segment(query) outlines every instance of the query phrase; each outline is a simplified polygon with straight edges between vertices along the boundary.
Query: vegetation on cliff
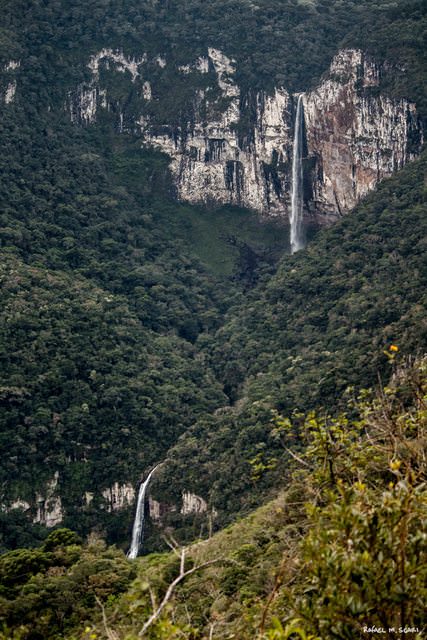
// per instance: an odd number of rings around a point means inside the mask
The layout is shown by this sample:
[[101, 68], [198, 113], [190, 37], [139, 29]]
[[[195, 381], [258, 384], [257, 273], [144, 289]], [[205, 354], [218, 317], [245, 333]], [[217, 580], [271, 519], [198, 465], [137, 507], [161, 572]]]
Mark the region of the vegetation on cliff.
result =
[[[177, 69], [216, 47], [236, 61], [236, 77], [242, 96], [241, 132], [251, 125], [252, 92], [283, 86], [296, 93], [316, 85], [339, 47], [359, 47], [384, 64], [379, 91], [416, 101], [420, 118], [427, 119], [425, 46], [426, 4], [423, 0], [165, 0], [0, 0], [2, 23], [0, 30], [0, 487], [0, 640], [222, 640], [353, 640], [367, 627], [384, 628], [391, 638], [421, 639], [426, 594], [425, 531], [426, 363], [426, 153], [383, 184], [335, 227], [318, 232], [303, 252], [285, 256], [288, 229], [237, 208], [206, 209], [175, 202], [165, 154], [141, 148], [140, 134], [130, 128], [124, 133], [114, 128], [116, 109], [125, 117], [134, 114], [136, 92], [116, 74], [107, 81], [115, 104], [89, 128], [70, 121], [70, 100], [80, 83], [89, 80], [88, 59], [104, 47], [138, 57], [147, 52], [147, 78], [157, 82], [150, 115], [159, 122], [190, 122], [194, 92], [204, 82], [199, 72], [177, 74]], [[114, 483], [136, 486], [148, 468], [165, 459], [151, 485], [152, 496], [161, 502], [162, 527], [147, 523], [144, 551], [157, 551], [130, 563], [123, 554], [130, 537], [132, 507], [114, 509], [107, 493]], [[62, 523], [50, 533], [44, 525], [44, 497], [54, 478], [54, 503], [61, 506]], [[204, 496], [208, 514], [180, 514], [182, 490]], [[158, 55], [168, 60], [165, 75], [160, 79]]]

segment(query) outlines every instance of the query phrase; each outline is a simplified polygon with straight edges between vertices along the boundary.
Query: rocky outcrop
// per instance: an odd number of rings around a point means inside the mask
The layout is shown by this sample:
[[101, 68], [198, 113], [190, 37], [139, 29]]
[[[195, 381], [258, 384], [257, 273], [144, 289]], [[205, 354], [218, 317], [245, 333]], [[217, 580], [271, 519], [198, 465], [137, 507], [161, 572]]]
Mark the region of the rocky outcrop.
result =
[[169, 514], [176, 511], [176, 506], [171, 504], [160, 502], [156, 500], [150, 496], [148, 497], [149, 513], [150, 519], [157, 524], [161, 524], [163, 519]]
[[207, 513], [207, 504], [204, 499], [197, 495], [190, 492], [183, 491], [182, 496], [182, 506], [180, 512], [182, 515], [197, 514]]
[[5, 510], [9, 511], [10, 510], [16, 509], [24, 511], [28, 511], [32, 508], [31, 507], [30, 503], [26, 501], [21, 499], [17, 499], [11, 503], [9, 508], [5, 508]]
[[[121, 51], [105, 48], [91, 57], [88, 66], [91, 76], [89, 81], [80, 85], [76, 92], [70, 92], [68, 103], [71, 120], [76, 123], [91, 124], [96, 121], [97, 112], [99, 108], [108, 110], [112, 108], [116, 110], [117, 105], [107, 94], [106, 89], [102, 88], [102, 73], [117, 72], [126, 75], [132, 85], [138, 81], [142, 82], [141, 97], [147, 101], [151, 99], [151, 87], [149, 82], [141, 81], [143, 65], [147, 63], [147, 55], [145, 54], [138, 58], [127, 56]], [[158, 55], [155, 62], [159, 67], [164, 68], [165, 60]], [[123, 114], [119, 108], [118, 113], [119, 120], [123, 121]]]
[[[185, 120], [159, 121], [156, 88], [149, 76], [146, 54], [136, 58], [126, 57], [122, 52], [105, 49], [91, 58], [88, 65], [92, 80], [80, 87], [69, 101], [72, 121], [88, 124], [96, 120], [100, 108], [115, 114], [117, 130], [137, 132], [143, 136], [143, 144], [167, 153], [178, 199], [194, 203], [217, 204], [234, 204], [252, 209], [263, 215], [288, 217], [290, 212], [291, 173], [293, 138], [297, 97], [283, 88], [277, 88], [270, 93], [249, 91], [243, 94], [235, 80], [235, 62], [216, 49], [208, 48], [208, 55], [176, 68], [175, 73], [187, 79], [192, 74], [211, 74], [215, 87], [196, 88]], [[422, 146], [422, 132], [414, 104], [404, 99], [394, 100], [379, 93], [380, 79], [386, 69], [359, 50], [341, 50], [333, 60], [329, 71], [314, 90], [303, 94], [304, 118], [303, 172], [304, 176], [304, 215], [324, 224], [347, 212], [382, 179], [416, 156]], [[102, 84], [102, 74], [108, 71], [124, 73], [138, 96], [139, 113], [130, 120], [124, 103], [116, 104]], [[157, 66], [159, 74], [167, 65], [167, 60], [159, 56], [148, 63]]]
[[[64, 516], [64, 512], [58, 486], [60, 473], [56, 472], [52, 479], [47, 482], [43, 493], [39, 492], [34, 495], [31, 501], [16, 499], [8, 505], [3, 505], [3, 510], [8, 511], [14, 509], [18, 509], [27, 512], [33, 523], [43, 525], [49, 528], [57, 525], [61, 523]], [[102, 491], [101, 495], [105, 502], [106, 510], [111, 513], [115, 512], [134, 504], [135, 500], [135, 490], [131, 484], [120, 484], [116, 481], [112, 486]], [[84, 494], [84, 504], [85, 508], [89, 507], [92, 503], [95, 497], [95, 493], [86, 491]]]
[[[258, 93], [242, 96], [239, 88], [234, 81], [235, 63], [217, 50], [210, 47], [208, 59], [198, 59], [199, 68], [207, 71], [210, 65], [215, 71], [220, 94], [216, 105], [207, 104], [206, 94], [202, 89], [196, 93], [193, 107], [194, 111], [192, 120], [185, 129], [178, 129], [166, 125], [162, 127], [151, 127], [150, 122], [145, 123], [143, 129], [146, 143], [162, 150], [171, 157], [170, 167], [173, 175], [178, 199], [194, 203], [217, 204], [229, 203], [253, 209], [262, 214], [275, 215], [286, 215], [289, 198], [290, 161], [292, 150], [292, 98], [285, 89], [276, 89], [272, 95]], [[225, 99], [225, 109], [214, 108]], [[250, 125], [245, 129], [242, 125], [243, 117]], [[207, 107], [210, 114], [209, 118], [203, 117]]]
[[[208, 506], [205, 500], [201, 497], [193, 493], [186, 491], [182, 491], [182, 501], [180, 510], [180, 514], [185, 516], [192, 515], [205, 514], [208, 510]], [[164, 520], [168, 515], [177, 511], [176, 505], [167, 503], [160, 502], [149, 496], [148, 498], [149, 512], [150, 519], [157, 525], [162, 525]], [[213, 517], [216, 517], [216, 513], [214, 509], [212, 512]]]
[[[344, 50], [334, 58], [329, 73], [316, 89], [303, 95], [305, 152], [303, 157], [305, 214], [316, 218], [319, 223], [326, 223], [347, 212], [382, 179], [390, 175], [418, 154], [422, 141], [422, 135], [414, 104], [403, 99], [395, 100], [378, 94], [381, 67], [358, 50]], [[146, 127], [146, 141], [170, 154], [178, 198], [192, 202], [235, 204], [253, 209], [264, 215], [288, 216], [290, 212], [291, 163], [296, 101], [284, 88], [277, 89], [270, 95], [259, 93], [243, 96], [231, 81], [232, 65], [217, 55], [212, 60], [218, 75], [218, 83], [231, 102], [216, 120], [203, 121], [203, 117], [196, 117], [192, 127], [178, 135], [167, 130], [161, 135], [155, 135]], [[241, 131], [242, 115], [247, 122], [248, 111], [252, 118], [249, 130]], [[228, 85], [222, 79], [223, 68], [227, 71]]]
[[49, 528], [53, 527], [61, 523], [63, 519], [63, 511], [61, 498], [58, 492], [59, 473], [57, 471], [51, 479], [47, 482], [43, 493], [36, 493], [31, 502], [17, 498], [8, 506], [3, 505], [2, 510], [9, 511], [13, 509], [18, 509], [22, 511], [27, 512], [29, 517], [34, 524], [40, 524]]
[[102, 491], [102, 495], [107, 502], [107, 508], [110, 513], [127, 507], [135, 502], [135, 490], [131, 484], [120, 484], [116, 482], [110, 487]]
[[20, 61], [14, 60], [10, 60], [4, 67], [3, 71], [5, 78], [5, 82], [3, 90], [3, 99], [4, 103], [8, 105], [14, 101], [16, 93], [17, 88], [17, 84], [16, 73], [20, 67]]
[[333, 61], [327, 78], [313, 91], [304, 96], [307, 165], [310, 169], [311, 194], [307, 204], [310, 209], [327, 216], [334, 216], [346, 213], [381, 180], [403, 166], [419, 152], [422, 140], [422, 134], [414, 104], [403, 99], [395, 100], [377, 93], [383, 69], [359, 50], [345, 50], [338, 53]]
[[34, 522], [41, 524], [49, 528], [53, 527], [61, 523], [63, 519], [63, 513], [61, 497], [58, 493], [58, 486], [59, 474], [57, 471], [52, 479], [52, 480], [47, 483], [46, 490], [44, 495], [38, 494], [36, 495], [37, 513]]

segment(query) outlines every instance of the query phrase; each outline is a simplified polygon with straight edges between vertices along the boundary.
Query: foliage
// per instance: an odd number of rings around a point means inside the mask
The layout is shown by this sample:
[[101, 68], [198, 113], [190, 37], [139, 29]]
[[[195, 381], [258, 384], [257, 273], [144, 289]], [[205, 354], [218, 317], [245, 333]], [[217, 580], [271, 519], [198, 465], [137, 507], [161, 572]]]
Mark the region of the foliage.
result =
[[22, 640], [46, 640], [65, 636], [68, 628], [78, 626], [89, 616], [93, 615], [93, 610], [97, 607], [96, 598], [100, 602], [113, 601], [118, 594], [125, 590], [133, 576], [133, 569], [121, 553], [112, 547], [108, 548], [102, 542], [94, 540], [83, 547], [75, 543], [79, 540], [72, 531], [62, 529], [51, 533], [41, 549], [29, 550], [22, 549], [6, 553], [0, 557], [0, 580], [2, 589], [0, 599], [0, 614], [5, 630], [0, 634], [1, 638], [18, 638]]
[[245, 513], [265, 499], [272, 487], [277, 486], [291, 454], [283, 455], [283, 448], [297, 452], [301, 442], [299, 432], [279, 434], [273, 420], [275, 411], [289, 418], [295, 414], [295, 423], [301, 422], [298, 413], [324, 406], [334, 406], [338, 412], [348, 386], [372, 385], [379, 375], [387, 377], [390, 369], [389, 346], [398, 345], [397, 360], [405, 353], [423, 352], [426, 344], [425, 306], [426, 274], [424, 261], [426, 228], [424, 179], [426, 155], [384, 183], [347, 217], [329, 229], [322, 231], [304, 252], [283, 258], [277, 272], [229, 310], [222, 327], [205, 343], [213, 367], [233, 405], [208, 419], [203, 417], [182, 436], [171, 451], [173, 474], [196, 493], [209, 496], [219, 515], [221, 526], [229, 522], [229, 514]]
[[[28, 266], [10, 256], [3, 264], [2, 355], [3, 363], [2, 398], [3, 416], [2, 445], [7, 454], [2, 471], [2, 482], [9, 483], [8, 504], [19, 498], [34, 504], [36, 493], [44, 495], [46, 484], [60, 468], [59, 488], [63, 507], [70, 521], [86, 530], [97, 522], [97, 516], [107, 504], [99, 494], [114, 483], [137, 479], [142, 470], [159, 459], [167, 448], [194, 418], [195, 413], [210, 411], [223, 398], [213, 380], [194, 359], [195, 353], [191, 345], [172, 335], [162, 335], [143, 325], [124, 297], [111, 294], [82, 279]], [[85, 491], [94, 492], [99, 495], [81, 515]]]
[[[210, 74], [178, 74], [176, 69], [217, 46], [235, 60], [245, 111], [237, 130], [248, 128], [252, 92], [280, 86], [299, 92], [316, 84], [339, 46], [359, 46], [385, 64], [381, 90], [415, 100], [421, 116], [426, 117], [424, 29], [424, 1], [282, 0], [142, 1], [70, 0], [3, 0], [0, 36], [0, 172], [1, 314], [0, 353], [2, 551], [13, 548], [0, 557], [1, 640], [60, 640], [133, 639], [182, 571], [183, 578], [146, 636], [154, 639], [235, 637], [242, 640], [351, 639], [367, 626], [420, 628], [404, 637], [421, 639], [425, 583], [425, 361], [398, 367], [402, 354], [425, 350], [425, 155], [370, 195], [349, 218], [320, 233], [306, 251], [279, 259], [286, 244], [286, 229], [258, 222], [251, 213], [227, 207], [214, 212], [173, 202], [167, 156], [142, 150], [136, 132], [115, 133], [113, 113], [105, 113], [93, 128], [74, 127], [64, 106], [71, 91], [88, 78], [87, 60], [105, 46], [133, 55], [147, 54], [147, 77], [154, 85], [154, 99], [147, 108], [154, 122], [170, 121], [175, 128], [192, 119], [194, 89], [204, 89], [214, 105]], [[167, 501], [178, 500], [183, 488], [209, 497], [210, 525], [217, 509], [216, 528], [257, 506], [285, 484], [282, 495], [246, 518], [189, 548], [186, 563], [181, 566], [175, 555], [155, 554], [131, 564], [119, 551], [93, 538], [83, 545], [78, 534], [63, 528], [46, 533], [40, 507], [54, 478], [53, 499], [61, 498], [64, 521], [83, 535], [96, 528], [123, 545], [132, 522], [129, 509], [111, 513], [112, 504], [101, 494], [115, 482], [137, 484], [146, 469], [167, 456], [155, 490]], [[117, 106], [130, 121], [137, 98], [124, 78], [105, 78]], [[350, 390], [373, 382], [378, 372], [392, 382], [375, 396], [365, 391], [355, 401]], [[185, 537], [195, 539], [203, 529], [174, 512], [168, 519]], [[11, 77], [6, 63], [20, 59], [15, 100], [5, 105], [3, 98]], [[159, 53], [169, 61], [163, 76], [154, 61]]]
[[[389, 638], [402, 637], [399, 628], [406, 629], [405, 637], [421, 640], [426, 589], [426, 471], [425, 450], [427, 419], [427, 363], [425, 358], [394, 366], [389, 385], [375, 391], [365, 390], [348, 400], [346, 412], [337, 418], [323, 413], [307, 415], [301, 430], [303, 444], [299, 460], [290, 463], [286, 489], [275, 500], [217, 534], [188, 548], [185, 569], [200, 566], [200, 571], [190, 572], [176, 587], [166, 609], [143, 636], [151, 639], [181, 638], [192, 639], [237, 637], [242, 640], [328, 640], [357, 637], [365, 627], [385, 628]], [[139, 575], [117, 599], [108, 598], [109, 590], [117, 587], [110, 573], [102, 594], [103, 610], [94, 613], [91, 600], [79, 590], [81, 619], [65, 616], [62, 638], [113, 638], [135, 640], [143, 624], [184, 567], [175, 553], [149, 555], [133, 563]], [[120, 574], [122, 564], [115, 551], [99, 547], [80, 548], [73, 545], [54, 552], [22, 550], [3, 555], [2, 584], [6, 584], [9, 616], [21, 605], [17, 595], [32, 586], [31, 593], [45, 596], [46, 588], [34, 572], [47, 570], [42, 563], [62, 567], [69, 579], [85, 574], [87, 583], [99, 590], [99, 579], [92, 583], [91, 571], [110, 558], [112, 574]], [[29, 573], [14, 585], [10, 583], [11, 565], [19, 557]], [[56, 579], [56, 598], [60, 598], [64, 584]], [[118, 582], [121, 591], [127, 579]], [[75, 598], [71, 607], [78, 608]]]
[[[2, 476], [2, 521], [1, 548], [12, 548], [44, 538], [41, 526], [30, 527], [36, 516], [38, 496], [45, 496], [48, 482], [60, 471], [58, 488], [67, 523], [85, 533], [95, 526], [107, 533], [110, 541], [126, 540], [131, 523], [129, 510], [115, 517], [105, 510], [111, 505], [100, 495], [116, 482], [137, 484], [146, 469], [165, 457], [167, 450], [200, 413], [207, 414], [226, 401], [219, 385], [193, 345], [199, 335], [218, 326], [233, 294], [237, 296], [249, 283], [240, 277], [239, 250], [228, 243], [223, 225], [245, 243], [250, 243], [259, 256], [258, 270], [271, 269], [271, 257], [264, 258], [275, 231], [247, 212], [220, 211], [215, 234], [210, 223], [211, 213], [171, 202], [166, 159], [159, 154], [136, 154], [135, 140], [119, 139], [107, 126], [91, 131], [72, 126], [64, 109], [44, 109], [46, 85], [41, 76], [51, 63], [60, 66], [56, 79], [63, 79], [76, 61], [52, 60], [53, 53], [40, 46], [48, 24], [40, 18], [44, 8], [36, 3], [38, 18], [23, 30], [35, 49], [19, 81], [23, 96], [10, 106], [3, 105], [0, 125], [1, 153], [0, 209], [1, 281], [0, 379]], [[24, 518], [19, 508], [10, 512], [16, 502], [31, 505]], [[45, 80], [52, 90], [63, 91], [50, 76]], [[14, 8], [11, 23], [24, 17]], [[84, 494], [96, 495], [89, 506]], [[32, 36], [26, 29], [43, 32]], [[31, 64], [39, 67], [37, 77]]]
[[[239, 82], [244, 89], [270, 89], [274, 86], [286, 86], [293, 91], [301, 91], [314, 83], [326, 69], [337, 48], [344, 45], [361, 47], [396, 64], [416, 66], [406, 70], [412, 78], [418, 76], [418, 82], [400, 80], [401, 85], [393, 88], [399, 92], [411, 89], [421, 98], [423, 83], [421, 77], [424, 73], [419, 55], [423, 49], [422, 33], [425, 26], [425, 4], [419, 0], [392, 2], [381, 0], [375, 2], [348, 0], [318, 0], [311, 2], [298, 2], [294, 0], [215, 0], [207, 4], [199, 0], [169, 0], [165, 3], [151, 1], [108, 3], [96, 0], [83, 4], [81, 0], [34, 2], [29, 9], [23, 1], [6, 0], [2, 4], [4, 19], [4, 43], [14, 42], [6, 53], [18, 48], [29, 53], [26, 67], [38, 84], [32, 91], [46, 99], [49, 92], [59, 99], [61, 82], [71, 89], [70, 84], [83, 76], [83, 64], [87, 55], [105, 47], [124, 48], [132, 54], [140, 55], [146, 50], [150, 59], [162, 53], [177, 66], [206, 53], [206, 46], [218, 47], [238, 62]], [[172, 92], [170, 79], [161, 90], [173, 111], [171, 123], [185, 113], [185, 89], [172, 78]], [[49, 67], [40, 64], [40, 59], [47, 60]], [[200, 82], [200, 78], [193, 78], [191, 82]]]
[[302, 545], [303, 570], [307, 578], [304, 590], [300, 595], [298, 607], [310, 629], [321, 637], [336, 638], [352, 638], [366, 626], [386, 629], [391, 637], [399, 637], [399, 628], [421, 628], [427, 569], [424, 556], [426, 548], [425, 518], [426, 514], [425, 493], [426, 468], [424, 455], [426, 420], [426, 361], [409, 365], [396, 371], [389, 387], [385, 387], [377, 398], [367, 400], [364, 393], [356, 404], [360, 418], [349, 420], [346, 415], [330, 424], [330, 418], [318, 420], [310, 418], [305, 428], [310, 444], [305, 456], [314, 463], [313, 478], [322, 491], [318, 504], [307, 506], [312, 525]]
[[[309, 1], [284, 0], [141, 1], [70, 0], [3, 0], [0, 39], [0, 142], [0, 233], [2, 272], [0, 351], [2, 490], [2, 548], [29, 545], [47, 534], [36, 520], [37, 502], [56, 473], [66, 522], [86, 534], [95, 524], [113, 541], [123, 542], [129, 533], [131, 513], [110, 514], [102, 493], [115, 482], [136, 484], [151, 465], [168, 456], [171, 465], [158, 490], [164, 499], [177, 499], [184, 487], [204, 494], [220, 513], [219, 525], [258, 504], [281, 479], [282, 443], [272, 436], [271, 409], [290, 414], [294, 409], [307, 410], [330, 401], [349, 384], [366, 384], [385, 363], [377, 355], [390, 340], [410, 352], [425, 344], [422, 299], [424, 271], [421, 262], [423, 213], [422, 162], [387, 184], [361, 207], [352, 219], [323, 234], [304, 255], [285, 258], [277, 274], [270, 277], [287, 243], [285, 228], [259, 223], [251, 213], [228, 207], [215, 211], [173, 203], [167, 156], [153, 151], [142, 152], [139, 134], [114, 131], [114, 113], [105, 113], [93, 127], [78, 127], [69, 122], [68, 95], [89, 78], [88, 59], [105, 46], [135, 57], [147, 53], [146, 75], [153, 85], [154, 98], [147, 107], [154, 122], [170, 121], [175, 128], [191, 120], [195, 88], [207, 91], [213, 105], [212, 73], [177, 73], [177, 69], [216, 47], [235, 60], [243, 104], [250, 106], [254, 90], [269, 91], [278, 84], [298, 92], [316, 84], [340, 46], [358, 46], [387, 63], [382, 81], [386, 91], [416, 100], [421, 114], [426, 114], [422, 36], [425, 25], [425, 2]], [[117, 107], [130, 122], [140, 86], [128, 82], [126, 73], [105, 78]], [[6, 68], [9, 60], [20, 60], [15, 100], [8, 105], [2, 101], [13, 73]], [[174, 523], [194, 538], [195, 530], [176, 513]], [[161, 53], [169, 62], [163, 74], [154, 60]], [[244, 113], [238, 130], [245, 129], [251, 113]], [[27, 518], [22, 515], [22, 502], [28, 502]]]

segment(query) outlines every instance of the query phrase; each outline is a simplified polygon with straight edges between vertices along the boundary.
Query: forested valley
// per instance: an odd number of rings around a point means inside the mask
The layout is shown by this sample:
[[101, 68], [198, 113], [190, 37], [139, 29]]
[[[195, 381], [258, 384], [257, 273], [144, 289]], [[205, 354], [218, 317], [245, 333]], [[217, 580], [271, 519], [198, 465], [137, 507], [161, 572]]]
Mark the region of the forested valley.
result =
[[[387, 637], [423, 639], [426, 592], [425, 472], [426, 422], [426, 153], [422, 144], [427, 124], [425, 1], [279, 0], [137, 0], [34, 0], [0, 0], [0, 297], [0, 487], [0, 640], [115, 640], [158, 639], [317, 640], [365, 638], [369, 627], [387, 628]], [[249, 147], [254, 143], [257, 100], [283, 86], [294, 95], [317, 88], [339, 50], [362, 50], [379, 64], [378, 85], [359, 88], [363, 100], [416, 104], [418, 129], [406, 143], [417, 155], [375, 186], [352, 210], [326, 226], [309, 219], [306, 248], [291, 254], [288, 219], [266, 216], [229, 202], [192, 203], [178, 198], [171, 160], [161, 149], [144, 144], [144, 131], [132, 125], [145, 117], [161, 136], [169, 125], [177, 148], [184, 123], [194, 123], [194, 94], [207, 97], [206, 121], [230, 107], [228, 78], [218, 75], [218, 89], [211, 61], [206, 72], [187, 70], [190, 61], [207, 59], [211, 47], [233, 60], [241, 110], [234, 134]], [[138, 489], [144, 478], [160, 462], [149, 486], [141, 558], [127, 560]], [[111, 101], [105, 109], [88, 67], [101, 50], [131, 62], [115, 76], [106, 64], [98, 73]], [[76, 94], [83, 106], [83, 88], [99, 108], [92, 120], [76, 117]], [[140, 116], [137, 59], [146, 66], [144, 117]], [[276, 156], [264, 171], [274, 184]]]

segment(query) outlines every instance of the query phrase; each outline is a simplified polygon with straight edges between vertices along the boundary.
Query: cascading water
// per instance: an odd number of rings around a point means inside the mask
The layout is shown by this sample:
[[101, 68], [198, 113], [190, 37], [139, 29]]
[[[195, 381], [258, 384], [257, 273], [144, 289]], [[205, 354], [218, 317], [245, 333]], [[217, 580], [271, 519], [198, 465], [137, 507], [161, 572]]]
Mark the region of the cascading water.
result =
[[302, 93], [298, 97], [295, 124], [293, 147], [292, 170], [291, 201], [290, 232], [291, 253], [293, 254], [303, 248], [305, 244], [302, 222], [303, 222], [303, 168], [302, 164], [303, 142], [303, 128], [304, 112], [302, 100]]
[[135, 559], [139, 552], [142, 542], [144, 519], [145, 495], [153, 474], [160, 465], [158, 463], [151, 471], [144, 482], [140, 486], [138, 496], [136, 513], [133, 526], [131, 545], [127, 555], [128, 559]]

